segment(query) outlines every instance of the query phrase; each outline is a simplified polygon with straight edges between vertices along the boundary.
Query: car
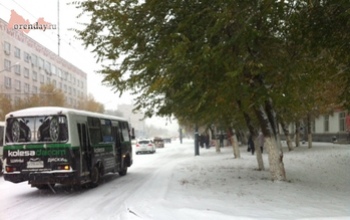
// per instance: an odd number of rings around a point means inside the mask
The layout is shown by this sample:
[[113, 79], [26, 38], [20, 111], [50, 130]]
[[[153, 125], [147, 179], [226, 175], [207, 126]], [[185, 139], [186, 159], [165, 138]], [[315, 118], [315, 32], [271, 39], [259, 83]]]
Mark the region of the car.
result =
[[135, 148], [135, 152], [136, 154], [149, 153], [155, 153], [156, 151], [156, 147], [153, 141], [152, 140], [144, 139], [146, 140], [141, 140], [137, 142]]
[[162, 140], [166, 143], [171, 143], [171, 138], [165, 138]]
[[159, 137], [155, 137], [154, 140], [155, 146], [158, 148], [164, 148], [164, 140], [163, 139]]

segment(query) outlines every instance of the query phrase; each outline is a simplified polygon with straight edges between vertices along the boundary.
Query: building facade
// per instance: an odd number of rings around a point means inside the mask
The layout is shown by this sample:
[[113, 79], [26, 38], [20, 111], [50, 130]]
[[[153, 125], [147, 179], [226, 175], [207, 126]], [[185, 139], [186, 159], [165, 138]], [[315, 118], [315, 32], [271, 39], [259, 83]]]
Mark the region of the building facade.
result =
[[7, 95], [13, 102], [26, 96], [39, 93], [40, 87], [44, 84], [51, 84], [62, 91], [65, 96], [66, 105], [73, 108], [77, 107], [79, 102], [87, 97], [87, 74], [78, 68], [48, 49], [19, 30], [8, 29], [8, 23], [0, 18], [0, 41], [1, 45], [0, 58], [0, 93]]
[[319, 117], [314, 120], [312, 128], [313, 138], [314, 141], [323, 142], [335, 141], [341, 143], [350, 143], [350, 138], [349, 134], [350, 123], [349, 116], [346, 111], [337, 110], [332, 113], [334, 114], [327, 115], [323, 115]]
[[[332, 114], [322, 115], [314, 119], [313, 120], [311, 125], [312, 133], [312, 140], [316, 142], [329, 142], [346, 143], [350, 143], [350, 115], [347, 114], [347, 111], [339, 110], [335, 110]], [[307, 140], [307, 128], [306, 123], [302, 123], [301, 130], [302, 139]], [[295, 124], [291, 124], [289, 127], [292, 137], [294, 137], [295, 128]]]

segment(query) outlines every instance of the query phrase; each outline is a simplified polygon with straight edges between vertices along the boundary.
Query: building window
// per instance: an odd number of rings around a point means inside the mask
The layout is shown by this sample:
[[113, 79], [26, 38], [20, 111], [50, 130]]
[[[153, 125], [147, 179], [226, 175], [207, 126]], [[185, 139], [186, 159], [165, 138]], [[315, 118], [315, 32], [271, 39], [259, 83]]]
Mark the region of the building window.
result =
[[325, 132], [329, 132], [329, 115], [325, 115], [327, 116], [324, 116], [324, 130]]
[[57, 68], [57, 76], [60, 78], [62, 78], [62, 70], [59, 68]]
[[37, 59], [37, 63], [38, 67], [42, 69], [44, 66], [44, 60], [42, 58], [38, 57]]
[[55, 65], [52, 64], [51, 67], [51, 73], [54, 75], [56, 75], [56, 69], [57, 69]]
[[34, 54], [32, 54], [31, 57], [31, 62], [33, 66], [37, 66], [37, 56]]
[[21, 50], [19, 48], [15, 47], [14, 52], [15, 57], [19, 58], [20, 60], [21, 56]]
[[7, 88], [11, 88], [11, 78], [10, 77], [6, 77], [5, 75], [5, 87]]
[[44, 80], [45, 78], [43, 74], [40, 74], [40, 83], [43, 84], [44, 84]]
[[19, 80], [15, 80], [15, 90], [17, 91], [21, 91], [21, 82]]
[[340, 114], [339, 112], [339, 131], [343, 132], [346, 131], [346, 119], [345, 121], [346, 117], [346, 113], [345, 112], [341, 112]]
[[24, 68], [24, 74], [23, 74], [25, 78], [29, 78], [29, 69], [25, 67]]
[[32, 91], [35, 95], [38, 91], [38, 90], [37, 86], [32, 86]]
[[51, 82], [51, 78], [49, 77], [47, 77], [47, 82], [45, 83], [50, 84]]
[[5, 58], [4, 63], [5, 70], [10, 71], [11, 71], [11, 61], [6, 59]]
[[52, 83], [55, 88], [56, 88], [57, 84], [56, 80], [53, 80]]
[[28, 63], [29, 63], [30, 59], [30, 57], [29, 53], [28, 53], [24, 51], [24, 61]]
[[72, 93], [72, 89], [69, 85], [68, 90], [68, 94], [71, 95]]
[[22, 74], [21, 73], [21, 67], [18, 63], [18, 65], [15, 65], [14, 68], [14, 72], [18, 75]]
[[64, 85], [64, 93], [67, 93], [67, 85]]
[[5, 54], [10, 55], [11, 49], [11, 44], [5, 41], [4, 44], [4, 50]]
[[29, 93], [29, 85], [30, 84], [26, 83], [24, 85], [24, 91], [25, 93]]
[[51, 63], [47, 61], [45, 63], [44, 69], [47, 74], [51, 74]]
[[33, 71], [32, 77], [33, 81], [37, 81], [37, 74], [38, 76], [37, 72]]
[[67, 72], [65, 72], [63, 77], [65, 78], [63, 78], [66, 82], [68, 79], [68, 77], [69, 73]]

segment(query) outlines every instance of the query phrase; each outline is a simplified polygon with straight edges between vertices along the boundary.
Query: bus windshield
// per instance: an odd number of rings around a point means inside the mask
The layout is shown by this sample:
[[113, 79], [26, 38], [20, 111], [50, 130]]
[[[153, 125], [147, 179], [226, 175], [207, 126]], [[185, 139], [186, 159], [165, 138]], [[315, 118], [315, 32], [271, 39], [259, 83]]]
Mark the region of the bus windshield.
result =
[[40, 142], [66, 142], [68, 139], [68, 133], [67, 120], [66, 116], [48, 115], [47, 116], [25, 117], [11, 117], [6, 120], [7, 125], [6, 130], [5, 143], [20, 143], [27, 142], [31, 143]]

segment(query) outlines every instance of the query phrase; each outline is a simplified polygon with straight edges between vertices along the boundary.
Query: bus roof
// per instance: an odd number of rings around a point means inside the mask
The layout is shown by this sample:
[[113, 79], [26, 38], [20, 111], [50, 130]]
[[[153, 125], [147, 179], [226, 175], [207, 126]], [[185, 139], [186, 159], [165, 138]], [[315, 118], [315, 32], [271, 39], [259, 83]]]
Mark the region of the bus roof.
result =
[[5, 116], [6, 120], [9, 117], [19, 117], [30, 116], [51, 115], [63, 114], [72, 115], [82, 115], [86, 116], [102, 118], [107, 119], [112, 119], [116, 120], [127, 121], [125, 118], [116, 116], [86, 111], [62, 107], [46, 106], [43, 107], [35, 107], [23, 109], [15, 111], [9, 113]]

